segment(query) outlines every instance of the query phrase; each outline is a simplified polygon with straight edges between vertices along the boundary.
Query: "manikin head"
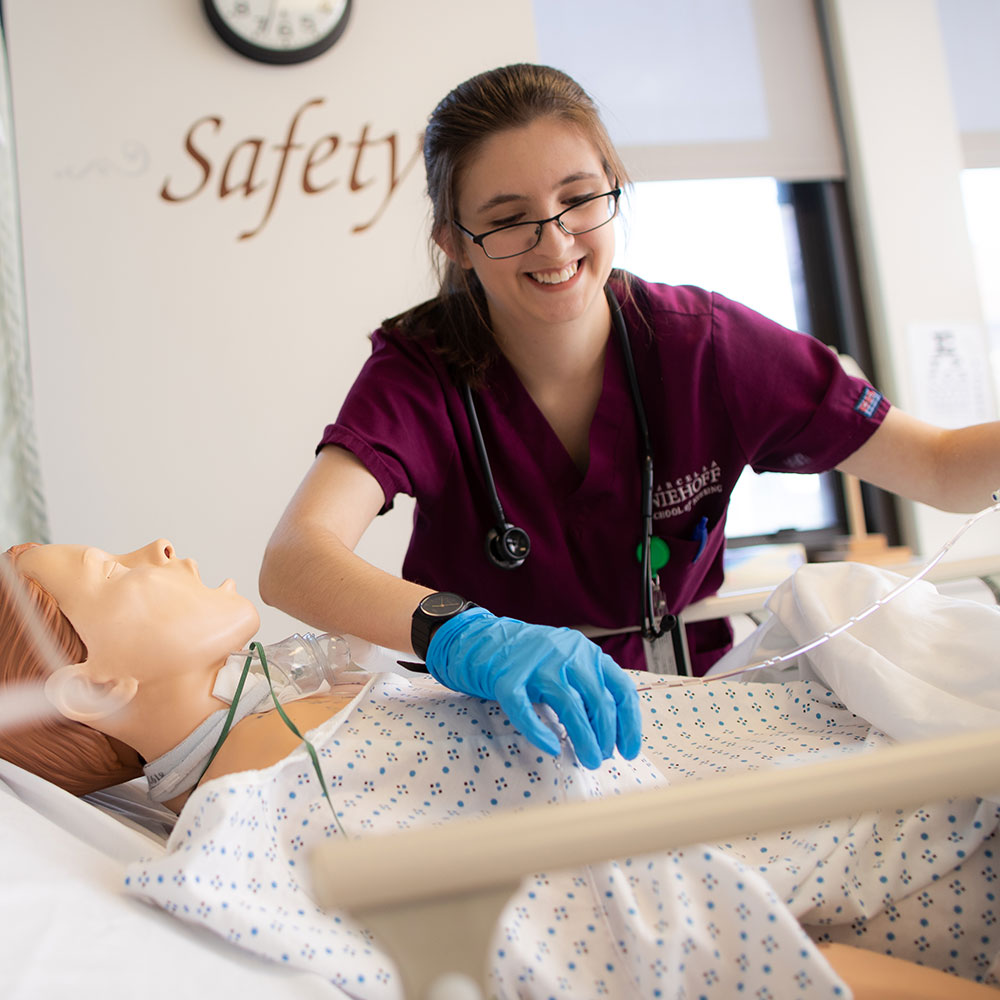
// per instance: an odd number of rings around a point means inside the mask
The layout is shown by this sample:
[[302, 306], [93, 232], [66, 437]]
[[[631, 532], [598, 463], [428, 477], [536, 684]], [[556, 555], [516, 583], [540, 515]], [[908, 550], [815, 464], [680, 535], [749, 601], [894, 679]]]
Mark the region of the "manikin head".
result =
[[183, 729], [187, 704], [197, 713], [209, 700], [212, 677], [229, 653], [245, 646], [260, 623], [255, 607], [237, 592], [231, 580], [214, 590], [203, 585], [192, 560], [177, 559], [169, 542], [160, 539], [134, 552], [116, 557], [96, 548], [75, 545], [17, 546], [3, 555], [48, 642], [42, 641], [24, 619], [4, 573], [0, 580], [0, 686], [35, 685], [55, 711], [52, 717], [0, 731], [0, 755], [78, 795], [140, 775], [142, 763], [135, 749], [141, 741], [131, 736], [177, 720]]

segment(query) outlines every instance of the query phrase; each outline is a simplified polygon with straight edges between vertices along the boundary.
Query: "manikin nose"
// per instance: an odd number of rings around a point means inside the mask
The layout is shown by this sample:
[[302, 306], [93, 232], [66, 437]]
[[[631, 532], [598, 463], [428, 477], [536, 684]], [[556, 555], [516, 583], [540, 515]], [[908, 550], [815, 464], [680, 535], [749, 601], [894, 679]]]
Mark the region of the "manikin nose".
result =
[[173, 545], [169, 540], [160, 538], [120, 558], [120, 562], [127, 566], [144, 565], [163, 565], [175, 557], [175, 551]]

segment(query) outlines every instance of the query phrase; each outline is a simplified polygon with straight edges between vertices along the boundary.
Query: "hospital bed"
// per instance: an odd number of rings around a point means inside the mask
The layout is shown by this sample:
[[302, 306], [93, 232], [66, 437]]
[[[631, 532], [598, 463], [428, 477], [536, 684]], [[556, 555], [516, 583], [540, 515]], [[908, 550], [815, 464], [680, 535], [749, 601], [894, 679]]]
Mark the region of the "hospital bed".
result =
[[[331, 845], [315, 859], [319, 892], [326, 905], [345, 908], [362, 916], [396, 957], [411, 997], [432, 996], [434, 982], [450, 971], [459, 970], [472, 981], [481, 981], [483, 956], [501, 910], [525, 872], [586, 865], [611, 856], [637, 855], [699, 843], [715, 843], [736, 836], [889, 806], [905, 808], [951, 798], [980, 795], [1000, 785], [1000, 730], [992, 729], [892, 747], [862, 758], [845, 758], [788, 770], [759, 772], [593, 802], [523, 811], [498, 817], [487, 840], [470, 823], [454, 823], [438, 829]], [[682, 620], [691, 621], [730, 617], [738, 641], [769, 616], [765, 606], [773, 588], [750, 585], [758, 571], [728, 573], [725, 591], [687, 608]], [[938, 563], [923, 575], [941, 592], [959, 599], [997, 606], [1000, 563], [994, 556]], [[765, 562], [794, 568], [802, 563], [793, 550]], [[904, 577], [922, 568], [915, 562], [895, 568]], [[407, 862], [412, 856], [422, 859], [418, 867]]]
[[[776, 827], [888, 800], [908, 805], [938, 797], [980, 793], [990, 788], [1000, 761], [1000, 735], [990, 731], [901, 747], [847, 763], [831, 761], [776, 775], [767, 773], [695, 783], [633, 796], [509, 814], [491, 820], [496, 837], [470, 836], [459, 821], [434, 829], [345, 843], [316, 858], [317, 880], [331, 865], [336, 875], [321, 892], [329, 903], [361, 915], [397, 956], [411, 997], [425, 996], [446, 969], [479, 977], [489, 928], [521, 873], [710, 840], [761, 827], [764, 801]], [[0, 903], [6, 917], [0, 955], [0, 994], [9, 997], [47, 997], [81, 989], [101, 997], [201, 995], [216, 986], [246, 997], [342, 997], [341, 990], [311, 974], [269, 963], [122, 893], [122, 865], [161, 852], [170, 817], [148, 803], [137, 783], [82, 801], [0, 760], [0, 818], [4, 849], [0, 854]], [[968, 563], [942, 570], [938, 578], [968, 574]], [[815, 768], [825, 769], [822, 797], [808, 796], [818, 783]], [[738, 600], [741, 609], [761, 601], [743, 593]], [[431, 920], [444, 920], [446, 931], [433, 933]]]

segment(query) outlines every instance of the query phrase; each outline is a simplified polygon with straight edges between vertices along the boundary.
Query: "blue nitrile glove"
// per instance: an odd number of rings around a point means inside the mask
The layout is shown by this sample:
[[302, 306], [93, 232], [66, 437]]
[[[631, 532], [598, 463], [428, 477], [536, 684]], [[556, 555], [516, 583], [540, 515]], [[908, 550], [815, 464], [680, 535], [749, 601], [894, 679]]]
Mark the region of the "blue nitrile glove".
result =
[[637, 689], [626, 673], [595, 644], [575, 629], [528, 624], [512, 618], [497, 617], [481, 607], [471, 607], [443, 624], [434, 634], [427, 650], [426, 665], [431, 675], [451, 689], [497, 701], [515, 727], [536, 746], [558, 757], [560, 751], [559, 740], [534, 712], [532, 703], [545, 703], [553, 709], [566, 730], [581, 763], [592, 770], [613, 754], [616, 743], [623, 757], [633, 759], [640, 750], [641, 721]]

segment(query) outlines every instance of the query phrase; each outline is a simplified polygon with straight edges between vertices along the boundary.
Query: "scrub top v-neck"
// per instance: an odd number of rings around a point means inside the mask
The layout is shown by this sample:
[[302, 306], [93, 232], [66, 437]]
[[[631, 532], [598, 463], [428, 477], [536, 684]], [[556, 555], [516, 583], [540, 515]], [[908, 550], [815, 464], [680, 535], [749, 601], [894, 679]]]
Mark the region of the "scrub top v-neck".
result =
[[[496, 487], [508, 521], [528, 531], [532, 551], [522, 567], [510, 571], [492, 566], [484, 549], [493, 516], [462, 398], [431, 339], [384, 328], [372, 336], [372, 353], [318, 447], [336, 444], [353, 452], [380, 483], [388, 511], [397, 492], [416, 497], [413, 531], [402, 576], [432, 588], [457, 592], [494, 612], [540, 624], [638, 629], [642, 595], [636, 552], [641, 536], [638, 431], [620, 346], [614, 335], [608, 339], [601, 394], [591, 423], [588, 467], [582, 474], [505, 358], [493, 362], [475, 399]], [[721, 584], [725, 518], [730, 492], [743, 469], [816, 472], [832, 468], [859, 447], [879, 424], [889, 404], [866, 383], [846, 375], [831, 350], [718, 295], [691, 288], [649, 284], [635, 279], [631, 293], [619, 288], [654, 450], [654, 534], [667, 542], [671, 558], [658, 577], [671, 611], [715, 592]], [[729, 630], [717, 622], [687, 626], [695, 672], [702, 672], [728, 646]], [[645, 668], [638, 631], [601, 640], [601, 644], [623, 667]]]

